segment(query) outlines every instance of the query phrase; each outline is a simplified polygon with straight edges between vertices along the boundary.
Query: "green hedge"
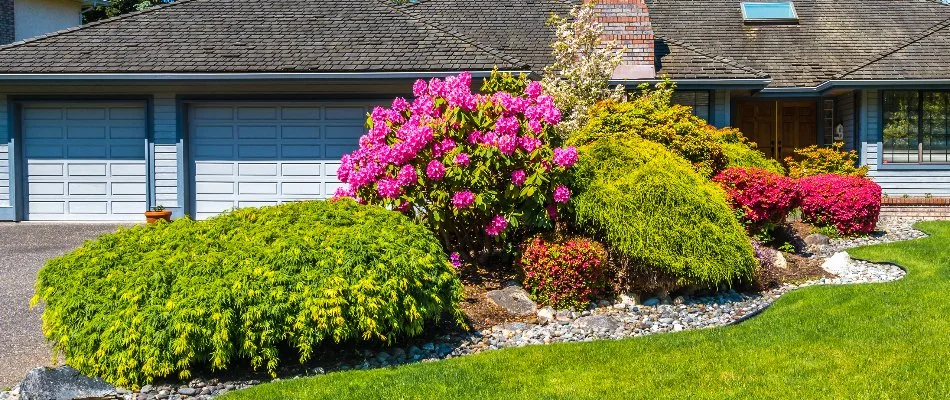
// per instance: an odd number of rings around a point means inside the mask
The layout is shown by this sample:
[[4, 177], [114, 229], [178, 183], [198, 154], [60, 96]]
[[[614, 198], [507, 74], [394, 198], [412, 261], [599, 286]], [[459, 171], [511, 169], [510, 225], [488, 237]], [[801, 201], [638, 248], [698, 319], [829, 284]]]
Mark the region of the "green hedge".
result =
[[579, 193], [573, 201], [576, 221], [579, 226], [605, 239], [612, 251], [626, 257], [632, 270], [627, 274], [642, 275], [643, 269], [670, 277], [680, 286], [694, 285], [711, 286], [750, 279], [756, 265], [752, 248], [744, 230], [729, 207], [723, 190], [693, 170], [690, 164], [659, 144], [640, 139], [602, 138], [581, 148], [574, 186]]
[[311, 201], [257, 209], [242, 209], [205, 221], [178, 220], [170, 224], [133, 227], [105, 235], [64, 256], [51, 260], [39, 273], [34, 302], [45, 301], [44, 330], [56, 350], [65, 356], [66, 362], [86, 374], [99, 376], [116, 385], [133, 386], [174, 374], [187, 380], [194, 368], [205, 367], [220, 369], [244, 362], [274, 372], [279, 363], [279, 349], [290, 347], [302, 362], [311, 358], [317, 345], [326, 342], [359, 341], [390, 342], [400, 337], [420, 334], [426, 321], [438, 320], [446, 311], [460, 322], [461, 285], [438, 241], [429, 231], [400, 214], [376, 207], [363, 206], [347, 200], [338, 202]]

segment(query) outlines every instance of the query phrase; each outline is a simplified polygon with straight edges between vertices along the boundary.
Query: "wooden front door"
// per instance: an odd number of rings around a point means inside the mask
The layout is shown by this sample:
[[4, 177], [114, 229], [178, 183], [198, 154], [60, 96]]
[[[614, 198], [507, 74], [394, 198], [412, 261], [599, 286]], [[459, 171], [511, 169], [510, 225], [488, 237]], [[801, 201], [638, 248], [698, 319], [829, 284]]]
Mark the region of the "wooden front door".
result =
[[756, 144], [758, 149], [770, 157], [780, 160], [793, 155], [795, 149], [817, 144], [817, 103], [813, 101], [766, 101], [757, 100], [739, 100], [736, 104], [736, 126], [748, 139]]

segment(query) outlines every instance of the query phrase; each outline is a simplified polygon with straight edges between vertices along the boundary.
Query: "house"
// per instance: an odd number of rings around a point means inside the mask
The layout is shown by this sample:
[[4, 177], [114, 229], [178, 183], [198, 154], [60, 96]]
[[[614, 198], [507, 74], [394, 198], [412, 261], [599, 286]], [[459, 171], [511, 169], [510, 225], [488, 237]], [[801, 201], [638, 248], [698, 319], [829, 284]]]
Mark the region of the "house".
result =
[[[402, 4], [381, 0], [312, 1], [308, 0], [180, 0], [174, 3], [0, 47], [0, 160], [0, 220], [140, 220], [144, 209], [161, 204], [179, 216], [208, 217], [232, 208], [330, 196], [339, 185], [335, 172], [339, 156], [356, 148], [368, 109], [398, 96], [408, 96], [412, 80], [471, 71], [476, 78], [487, 76], [491, 69], [539, 74], [550, 61], [551, 28], [544, 23], [552, 13], [565, 15], [574, 2], [558, 0], [424, 0]], [[946, 148], [950, 134], [950, 98], [939, 89], [950, 88], [950, 7], [931, 0], [803, 0], [765, 3], [736, 0], [601, 0], [597, 5], [607, 37], [622, 41], [629, 47], [613, 81], [633, 85], [669, 77], [678, 83], [677, 99], [717, 126], [737, 125], [771, 156], [781, 158], [797, 147], [842, 140], [857, 151], [888, 195], [950, 196], [950, 159]]]
[[82, 23], [82, 12], [85, 7], [103, 2], [99, 0], [0, 0], [0, 44], [6, 44], [77, 26]]

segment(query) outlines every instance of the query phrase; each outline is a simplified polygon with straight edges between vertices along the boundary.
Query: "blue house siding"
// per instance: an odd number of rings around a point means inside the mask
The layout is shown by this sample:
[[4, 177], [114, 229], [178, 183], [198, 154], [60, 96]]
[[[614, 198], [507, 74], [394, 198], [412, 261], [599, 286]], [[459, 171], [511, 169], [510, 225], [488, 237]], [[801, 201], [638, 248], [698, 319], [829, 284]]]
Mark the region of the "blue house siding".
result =
[[176, 97], [174, 93], [158, 93], [153, 96], [153, 160], [154, 204], [162, 206], [172, 211], [177, 216], [183, 215], [179, 194], [183, 192], [179, 175], [182, 167], [180, 163], [179, 146], [180, 137], [177, 127], [178, 119]]
[[869, 166], [869, 174], [882, 188], [884, 194], [890, 197], [900, 197], [905, 195], [913, 197], [919, 197], [930, 195], [941, 197], [950, 197], [950, 166], [943, 165], [927, 166], [916, 166], [910, 165], [892, 166], [882, 165], [879, 150], [882, 138], [880, 92], [876, 90], [863, 90], [861, 105], [861, 127], [860, 131], [861, 141], [861, 162]]

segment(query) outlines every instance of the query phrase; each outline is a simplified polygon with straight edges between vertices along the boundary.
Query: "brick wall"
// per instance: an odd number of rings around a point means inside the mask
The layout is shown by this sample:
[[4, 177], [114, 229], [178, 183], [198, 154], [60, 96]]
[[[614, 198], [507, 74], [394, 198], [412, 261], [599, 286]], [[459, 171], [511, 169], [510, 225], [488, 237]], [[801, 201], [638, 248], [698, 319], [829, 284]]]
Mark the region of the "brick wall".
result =
[[647, 6], [644, 0], [589, 0], [595, 2], [595, 9], [598, 15], [598, 21], [604, 28], [603, 36], [605, 40], [617, 41], [627, 49], [621, 64], [615, 71], [612, 79], [648, 79], [655, 78], [655, 63], [654, 36]]
[[11, 43], [15, 40], [14, 5], [14, 0], [0, 0], [0, 45]]
[[931, 219], [943, 219], [950, 220], [950, 206], [920, 205], [884, 205], [881, 210], [881, 217], [913, 217]]

